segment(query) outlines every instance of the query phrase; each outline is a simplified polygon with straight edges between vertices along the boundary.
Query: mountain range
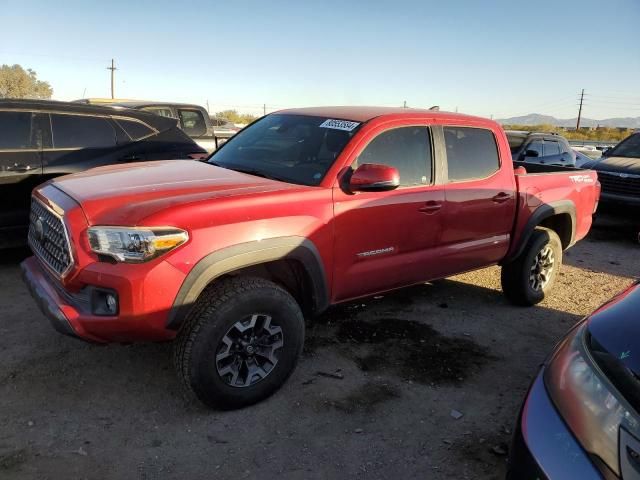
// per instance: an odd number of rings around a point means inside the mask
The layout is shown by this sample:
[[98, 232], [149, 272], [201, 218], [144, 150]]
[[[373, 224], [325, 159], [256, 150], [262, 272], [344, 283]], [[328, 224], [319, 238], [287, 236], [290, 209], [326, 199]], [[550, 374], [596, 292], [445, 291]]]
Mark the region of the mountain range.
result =
[[[576, 127], [577, 118], [565, 119], [558, 119], [552, 116], [534, 113], [523, 116], [520, 116], [496, 120], [501, 124], [520, 125], [539, 125], [544, 124], [562, 127]], [[591, 119], [582, 117], [580, 123], [581, 127], [595, 127], [599, 126], [606, 127], [633, 128], [640, 128], [640, 117], [609, 118], [600, 120]]]

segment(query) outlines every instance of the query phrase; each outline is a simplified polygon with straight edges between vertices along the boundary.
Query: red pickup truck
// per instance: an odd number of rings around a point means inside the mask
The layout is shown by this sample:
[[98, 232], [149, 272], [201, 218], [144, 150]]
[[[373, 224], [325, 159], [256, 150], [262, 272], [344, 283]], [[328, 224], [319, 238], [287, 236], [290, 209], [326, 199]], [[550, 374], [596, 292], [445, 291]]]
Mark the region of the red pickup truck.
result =
[[23, 276], [35, 299], [58, 331], [93, 342], [175, 341], [175, 365], [186, 386], [206, 405], [233, 408], [259, 401], [274, 392], [291, 373], [303, 348], [304, 320], [337, 303], [496, 264], [502, 265], [502, 286], [509, 300], [531, 306], [547, 296], [560, 267], [563, 251], [588, 233], [601, 190], [595, 172], [534, 165], [537, 174], [514, 168], [506, 135], [498, 124], [482, 118], [424, 110], [359, 107], [332, 107], [286, 110], [263, 117], [233, 137], [206, 161], [171, 161], [104, 167], [49, 181], [33, 192], [29, 243], [35, 255], [22, 263]]

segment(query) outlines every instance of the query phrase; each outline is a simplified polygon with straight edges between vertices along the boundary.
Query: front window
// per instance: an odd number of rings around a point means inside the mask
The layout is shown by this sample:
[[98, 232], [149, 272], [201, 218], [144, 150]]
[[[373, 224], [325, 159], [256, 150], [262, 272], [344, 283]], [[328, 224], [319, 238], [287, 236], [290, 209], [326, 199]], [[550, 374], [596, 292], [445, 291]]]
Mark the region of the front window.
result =
[[409, 126], [388, 130], [375, 137], [359, 155], [357, 161], [357, 165], [353, 165], [354, 170], [359, 165], [367, 163], [374, 164], [380, 164], [394, 167], [399, 171], [400, 186], [407, 186], [426, 185], [432, 183], [432, 160], [430, 134], [428, 127], [422, 126]]
[[634, 134], [623, 141], [607, 153], [607, 156], [612, 156], [634, 158], [640, 158], [640, 134]]
[[329, 119], [321, 117], [285, 114], [273, 114], [262, 118], [234, 136], [210, 157], [209, 163], [222, 167], [255, 175], [302, 185], [318, 185], [343, 149], [361, 125], [360, 123], [343, 120]]

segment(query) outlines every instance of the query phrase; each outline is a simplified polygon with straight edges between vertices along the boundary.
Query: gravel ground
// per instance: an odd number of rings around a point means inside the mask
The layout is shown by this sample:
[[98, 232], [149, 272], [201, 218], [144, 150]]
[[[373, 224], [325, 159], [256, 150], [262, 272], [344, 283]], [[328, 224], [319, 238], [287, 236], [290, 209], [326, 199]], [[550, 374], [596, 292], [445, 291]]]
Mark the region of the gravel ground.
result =
[[[240, 411], [212, 412], [184, 397], [171, 367], [169, 344], [94, 346], [56, 334], [39, 312], [20, 281], [18, 264], [25, 251], [0, 252], [0, 289], [3, 300], [0, 329], [0, 479], [245, 478], [374, 478], [495, 479], [504, 477], [505, 457], [490, 450], [506, 449], [519, 405], [536, 369], [559, 338], [574, 323], [628, 284], [640, 271], [640, 247], [625, 235], [598, 229], [566, 254], [564, 267], [552, 297], [535, 308], [517, 308], [506, 303], [499, 290], [499, 269], [494, 267], [332, 309], [308, 326], [307, 346], [301, 364], [282, 390], [263, 403]], [[464, 414], [457, 420], [451, 416], [452, 408]]]

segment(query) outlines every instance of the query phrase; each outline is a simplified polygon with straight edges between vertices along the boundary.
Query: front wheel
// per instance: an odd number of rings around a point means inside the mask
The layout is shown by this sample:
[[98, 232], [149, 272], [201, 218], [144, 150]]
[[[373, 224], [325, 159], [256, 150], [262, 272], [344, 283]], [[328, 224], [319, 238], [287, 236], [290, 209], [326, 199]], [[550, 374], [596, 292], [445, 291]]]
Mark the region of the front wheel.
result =
[[524, 251], [516, 259], [502, 267], [501, 278], [502, 288], [505, 295], [511, 302], [518, 305], [529, 306], [534, 305], [542, 301], [551, 290], [557, 277], [562, 261], [562, 246], [559, 236], [552, 230], [540, 227], [534, 230]]
[[286, 380], [293, 371], [302, 350], [304, 339], [304, 319], [298, 304], [289, 293], [275, 283], [260, 278], [230, 277], [214, 284], [204, 291], [179, 334], [174, 347], [174, 361], [176, 369], [184, 384], [197, 398], [210, 407], [229, 409], [238, 408], [258, 402], [275, 392]]

